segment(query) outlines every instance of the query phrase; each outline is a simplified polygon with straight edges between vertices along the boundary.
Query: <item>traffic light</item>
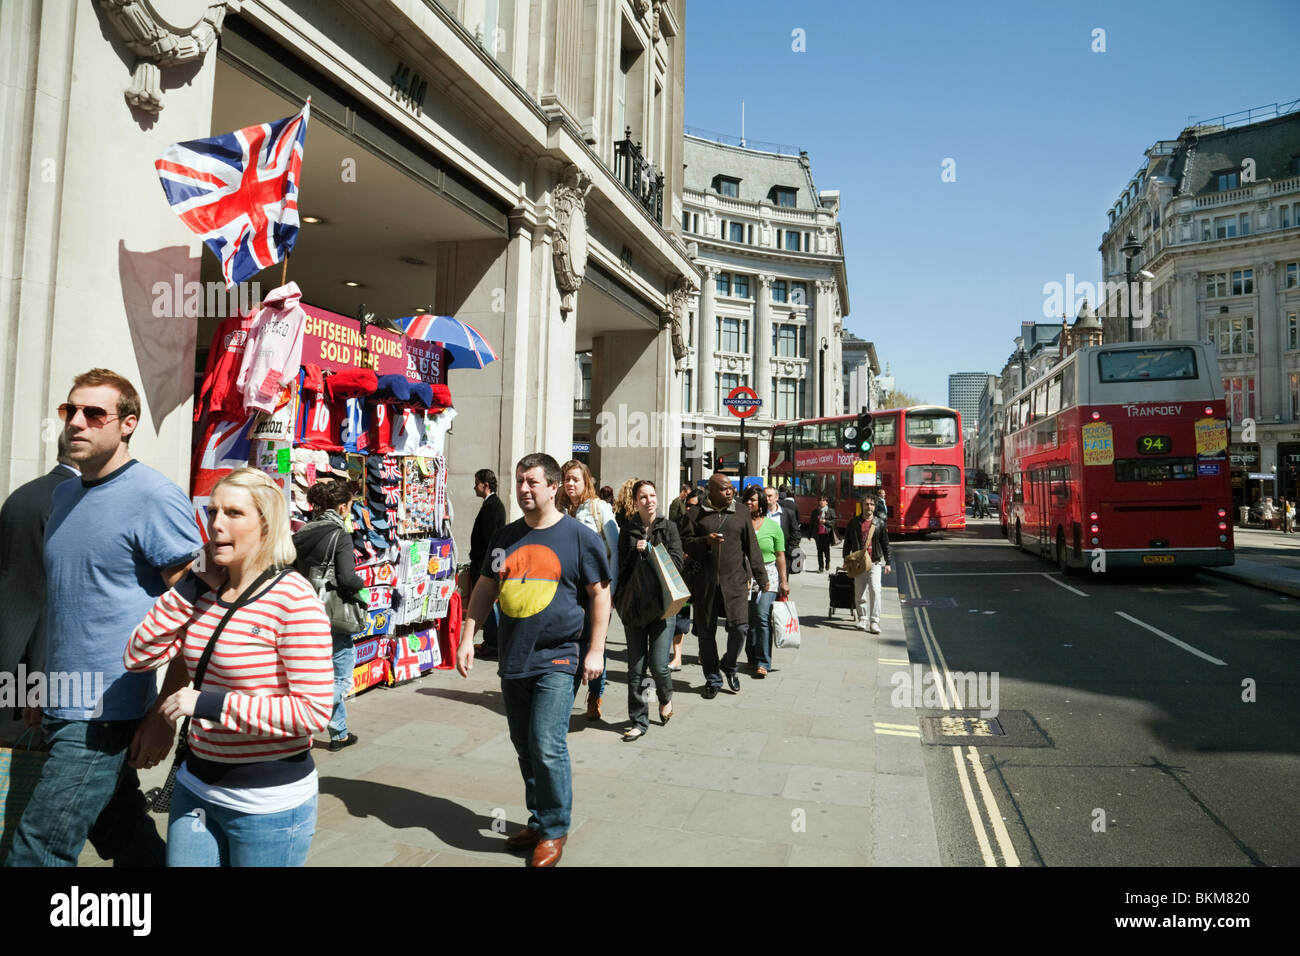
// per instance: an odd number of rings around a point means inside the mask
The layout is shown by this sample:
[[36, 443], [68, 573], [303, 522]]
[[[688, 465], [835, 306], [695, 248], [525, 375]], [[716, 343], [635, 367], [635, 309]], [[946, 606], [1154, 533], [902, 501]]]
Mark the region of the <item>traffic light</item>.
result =
[[706, 470], [712, 471], [714, 467], [714, 461], [713, 452], [709, 451], [702, 452], [702, 467]]
[[847, 454], [855, 454], [859, 452], [858, 437], [858, 431], [856, 425], [852, 423], [847, 423], [842, 430], [842, 441], [841, 450]]
[[856, 426], [857, 442], [857, 451], [864, 456], [869, 455], [874, 447], [874, 428], [870, 414], [864, 411], [858, 417]]

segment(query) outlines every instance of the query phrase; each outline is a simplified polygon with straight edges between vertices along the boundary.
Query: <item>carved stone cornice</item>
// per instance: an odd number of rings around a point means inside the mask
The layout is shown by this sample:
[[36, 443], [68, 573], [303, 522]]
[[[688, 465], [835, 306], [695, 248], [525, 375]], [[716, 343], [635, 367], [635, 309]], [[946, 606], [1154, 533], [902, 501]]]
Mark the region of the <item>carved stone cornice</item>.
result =
[[684, 340], [681, 321], [681, 314], [695, 290], [693, 283], [685, 276], [679, 276], [673, 288], [669, 291], [665, 310], [661, 314], [661, 327], [670, 327], [674, 356], [679, 371], [684, 370], [689, 354], [689, 349]]
[[109, 22], [137, 59], [133, 71], [132, 84], [123, 92], [127, 102], [144, 111], [156, 114], [164, 107], [161, 86], [161, 68], [202, 59], [219, 35], [226, 13], [240, 13], [242, 0], [171, 0], [165, 5], [166, 17], [157, 10], [157, 0], [98, 0]]
[[557, 225], [552, 239], [554, 269], [557, 286], [562, 295], [561, 308], [562, 317], [573, 311], [575, 295], [583, 282], [588, 256], [588, 242], [585, 209], [585, 197], [592, 186], [592, 179], [575, 166], [569, 166], [562, 180], [554, 187], [552, 198]]

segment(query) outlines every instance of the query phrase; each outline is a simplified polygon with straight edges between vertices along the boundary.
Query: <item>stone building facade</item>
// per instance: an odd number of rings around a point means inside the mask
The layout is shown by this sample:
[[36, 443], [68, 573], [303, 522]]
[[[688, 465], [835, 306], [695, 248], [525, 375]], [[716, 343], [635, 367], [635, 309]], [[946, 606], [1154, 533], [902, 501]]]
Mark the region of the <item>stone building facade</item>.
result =
[[[312, 99], [299, 201], [304, 224], [286, 271], [310, 303], [351, 317], [363, 305], [381, 320], [427, 310], [472, 322], [502, 357], [482, 370], [453, 368], [448, 379], [459, 414], [447, 447], [452, 502], [461, 516], [475, 513], [471, 474], [486, 466], [507, 477], [523, 454], [544, 450], [562, 461], [572, 454], [575, 353], [591, 351], [594, 408], [678, 409], [686, 296], [700, 281], [681, 236], [685, 0], [169, 0], [100, 0], [70, 3], [7, 0], [0, 9], [0, 158], [7, 172], [0, 184], [0, 495], [51, 466], [54, 455], [52, 416], [75, 374], [95, 365], [112, 367], [140, 385], [146, 409], [132, 451], [183, 485], [188, 482], [195, 375], [223, 309], [191, 315], [157, 307], [160, 284], [221, 283], [217, 264], [165, 203], [152, 163], [168, 145], [285, 117]], [[663, 435], [658, 443], [615, 441], [602, 450], [609, 468], [676, 480], [680, 437]], [[263, 293], [280, 284], [280, 265], [257, 276]]]

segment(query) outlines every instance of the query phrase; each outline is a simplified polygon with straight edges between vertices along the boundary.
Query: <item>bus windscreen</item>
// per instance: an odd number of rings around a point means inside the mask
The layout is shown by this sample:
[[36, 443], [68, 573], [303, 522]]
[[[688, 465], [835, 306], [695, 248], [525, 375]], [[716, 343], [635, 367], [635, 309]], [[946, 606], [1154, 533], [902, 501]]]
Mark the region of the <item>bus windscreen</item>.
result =
[[1100, 383], [1111, 383], [1197, 379], [1197, 368], [1195, 354], [1191, 348], [1157, 348], [1138, 350], [1127, 349], [1101, 352], [1098, 357]]
[[951, 447], [957, 444], [958, 439], [956, 418], [950, 413], [941, 413], [911, 412], [906, 415], [906, 440], [908, 444], [917, 447]]

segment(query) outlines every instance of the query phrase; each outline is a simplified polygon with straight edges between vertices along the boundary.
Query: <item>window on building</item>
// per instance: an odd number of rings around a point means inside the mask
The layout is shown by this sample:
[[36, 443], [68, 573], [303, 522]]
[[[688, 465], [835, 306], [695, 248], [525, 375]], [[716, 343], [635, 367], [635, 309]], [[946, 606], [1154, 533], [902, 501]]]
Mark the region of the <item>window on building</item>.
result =
[[1246, 295], [1253, 294], [1253, 269], [1246, 269], [1232, 271], [1232, 295]]
[[1291, 208], [1289, 204], [1283, 204], [1278, 207], [1279, 219], [1279, 228], [1288, 228], [1292, 225], [1291, 212]]
[[790, 303], [798, 305], [807, 305], [809, 302], [807, 283], [803, 282], [790, 282]]
[[799, 328], [793, 325], [783, 324], [775, 324], [773, 330], [773, 355], [781, 357], [802, 357], [799, 352]]
[[1291, 421], [1300, 421], [1300, 373], [1293, 372], [1289, 374], [1289, 391], [1291, 403]]
[[1206, 298], [1213, 298], [1226, 296], [1228, 294], [1227, 273], [1206, 273], [1206, 279], [1205, 294]]
[[714, 178], [714, 188], [720, 195], [738, 199], [740, 179], [719, 175]]
[[683, 381], [682, 386], [682, 411], [685, 413], [692, 413], [694, 392], [693, 387], [693, 370], [685, 369], [682, 374]]
[[1240, 184], [1240, 170], [1231, 170], [1229, 171], [1223, 171], [1216, 174], [1218, 192], [1226, 191], [1238, 188]]
[[684, 232], [691, 232], [691, 218], [692, 214], [688, 211], [683, 211], [682, 216], [682, 228]]
[[1240, 235], [1245, 236], [1250, 235], [1250, 213], [1242, 213], [1239, 217], [1239, 227]]
[[733, 295], [738, 298], [750, 298], [749, 275], [736, 274], [733, 278]]
[[1287, 350], [1294, 350], [1300, 349], [1300, 342], [1298, 324], [1300, 321], [1300, 313], [1294, 312], [1287, 313]]
[[736, 222], [729, 223], [729, 240], [736, 243], [745, 243], [745, 224]]
[[1219, 354], [1224, 355], [1247, 355], [1255, 353], [1255, 336], [1253, 316], [1219, 316], [1210, 319], [1210, 328], [1217, 341]]
[[1230, 216], [1225, 217], [1216, 217], [1214, 220], [1214, 230], [1215, 238], [1220, 239], [1231, 238], [1237, 236], [1237, 218]]
[[777, 206], [781, 207], [794, 208], [797, 204], [797, 189], [789, 187], [775, 186], [772, 190], [772, 200]]
[[1212, 238], [1212, 233], [1211, 222], [1209, 218], [1203, 218], [1200, 220], [1201, 232], [1201, 239], [1206, 242]]
[[1300, 287], [1300, 262], [1285, 263], [1284, 272], [1284, 288], [1288, 289], [1293, 288]]
[[780, 378], [775, 381], [774, 406], [776, 410], [774, 418], [790, 420], [803, 417], [801, 405], [801, 380], [790, 378]]
[[715, 407], [722, 410], [721, 400], [726, 397], [733, 390], [742, 385], [748, 385], [747, 376], [731, 373], [720, 373], [715, 376], [716, 386]]
[[726, 296], [730, 295], [731, 281], [731, 274], [727, 272], [720, 272], [715, 279], [715, 290], [716, 294]]
[[731, 317], [718, 317], [716, 326], [718, 349], [725, 352], [740, 353], [749, 353], [749, 320]]
[[787, 281], [778, 279], [773, 281], [772, 285], [771, 296], [773, 302], [779, 302], [783, 303], [787, 302]]
[[794, 230], [786, 230], [784, 236], [785, 241], [783, 248], [787, 251], [801, 251], [801, 234]]
[[1240, 422], [1247, 418], [1255, 418], [1254, 402], [1255, 380], [1253, 376], [1223, 378], [1223, 385], [1228, 414], [1233, 422]]

